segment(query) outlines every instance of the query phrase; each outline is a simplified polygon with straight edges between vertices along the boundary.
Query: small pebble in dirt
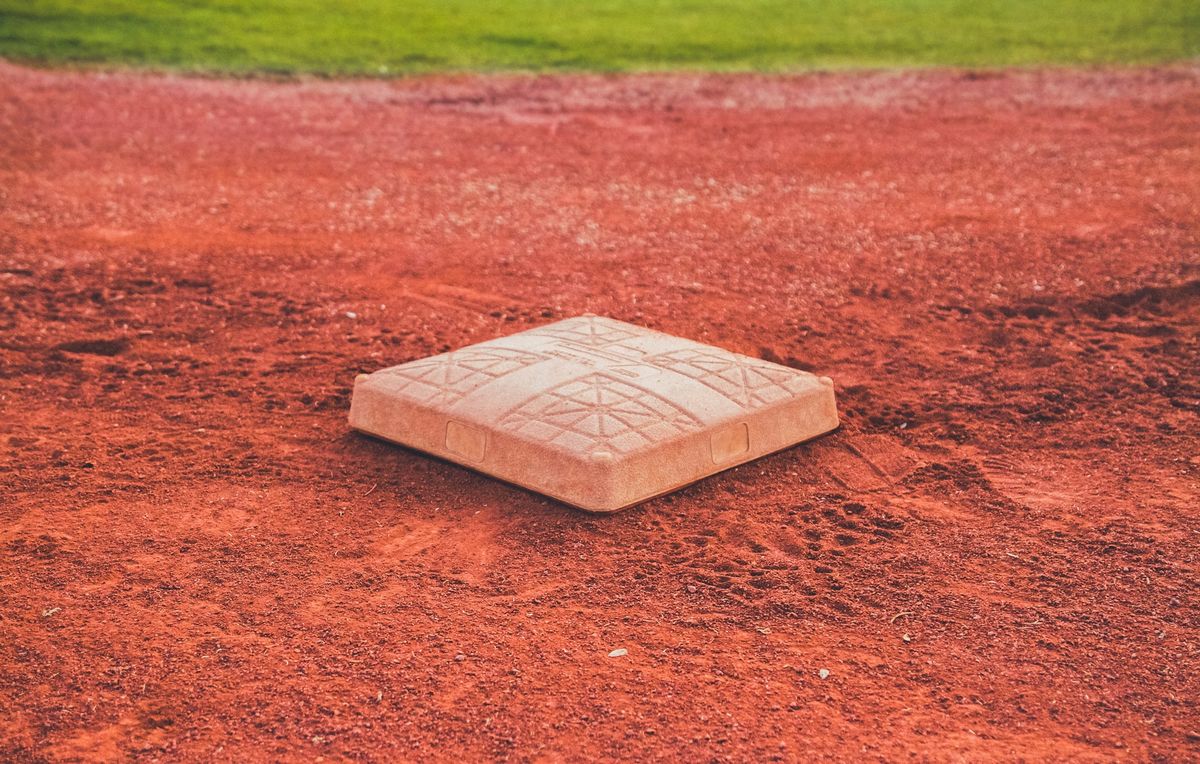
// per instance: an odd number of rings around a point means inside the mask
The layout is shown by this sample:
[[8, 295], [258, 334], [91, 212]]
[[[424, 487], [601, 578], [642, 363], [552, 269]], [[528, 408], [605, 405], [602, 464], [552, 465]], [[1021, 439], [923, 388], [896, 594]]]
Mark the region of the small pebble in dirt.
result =
[[611, 658], [620, 657], [627, 655], [628, 650], [624, 648], [619, 648], [611, 651], [607, 656]]
[[686, 590], [690, 593], [696, 593], [697, 589], [698, 588], [694, 585], [687, 585]]
[[819, 677], [823, 680], [828, 678], [830, 675], [830, 671], [827, 669], [821, 668], [818, 673]]
[[459, 653], [454, 656], [454, 660], [459, 662], [464, 661], [466, 657], [465, 654]]
[[357, 313], [349, 311], [345, 313], [345, 316], [350, 319], [354, 319], [358, 318]]
[[911, 640], [911, 636], [906, 633], [902, 635], [902, 640], [907, 643], [912, 641]]

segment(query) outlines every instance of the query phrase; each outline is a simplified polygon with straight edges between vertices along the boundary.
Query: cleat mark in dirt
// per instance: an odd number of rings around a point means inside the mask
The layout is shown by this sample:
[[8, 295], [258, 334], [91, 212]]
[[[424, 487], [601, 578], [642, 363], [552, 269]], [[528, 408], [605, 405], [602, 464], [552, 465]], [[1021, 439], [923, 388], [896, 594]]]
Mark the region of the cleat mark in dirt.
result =
[[826, 448], [821, 450], [818, 458], [820, 466], [827, 470], [830, 476], [839, 486], [848, 491], [868, 493], [885, 490], [901, 481], [926, 463], [918, 454], [885, 435], [855, 435], [842, 441], [841, 448]]

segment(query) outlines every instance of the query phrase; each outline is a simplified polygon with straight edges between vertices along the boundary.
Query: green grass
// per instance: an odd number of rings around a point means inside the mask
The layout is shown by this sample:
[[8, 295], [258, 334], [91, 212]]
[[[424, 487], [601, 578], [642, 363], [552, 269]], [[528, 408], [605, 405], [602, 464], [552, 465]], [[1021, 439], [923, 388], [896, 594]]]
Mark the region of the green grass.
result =
[[43, 63], [118, 64], [192, 71], [369, 74], [457, 70], [637, 70], [682, 69], [757, 70], [928, 65], [979, 67], [1048, 64], [1147, 63], [1193, 58], [1200, 53], [1200, 0], [591, 0], [331, 0], [0, 0], [0, 57]]

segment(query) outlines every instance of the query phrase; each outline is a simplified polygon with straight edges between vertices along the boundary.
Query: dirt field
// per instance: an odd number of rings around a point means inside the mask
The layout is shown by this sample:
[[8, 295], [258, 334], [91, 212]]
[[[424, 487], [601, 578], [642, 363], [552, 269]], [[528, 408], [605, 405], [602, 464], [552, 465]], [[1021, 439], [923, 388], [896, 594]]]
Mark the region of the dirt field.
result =
[[[450, 78], [384, 82], [271, 83], [47, 72], [0, 64], [0, 759], [12, 761], [140, 756], [150, 759], [589, 759], [793, 760], [824, 752], [834, 758], [1187, 758], [1200, 750], [1200, 68], [979, 75], [946, 72], [830, 75]], [[448, 464], [350, 433], [344, 421], [354, 375], [590, 310], [833, 376], [845, 419], [842, 430], [616, 516], [590, 516]]]

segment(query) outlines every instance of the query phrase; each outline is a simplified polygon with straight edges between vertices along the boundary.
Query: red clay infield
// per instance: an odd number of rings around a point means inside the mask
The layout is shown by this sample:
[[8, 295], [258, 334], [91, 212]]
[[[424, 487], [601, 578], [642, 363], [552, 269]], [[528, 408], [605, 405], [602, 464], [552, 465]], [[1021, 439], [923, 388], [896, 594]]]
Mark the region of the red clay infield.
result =
[[[508, 77], [285, 83], [44, 72], [0, 64], [0, 759], [302, 759], [729, 759], [1066, 757], [1186, 758], [1200, 750], [1200, 215], [1200, 69], [758, 76]], [[345, 420], [353, 375], [590, 310], [834, 377], [844, 417], [842, 430], [622, 513], [600, 518], [349, 431]]]

